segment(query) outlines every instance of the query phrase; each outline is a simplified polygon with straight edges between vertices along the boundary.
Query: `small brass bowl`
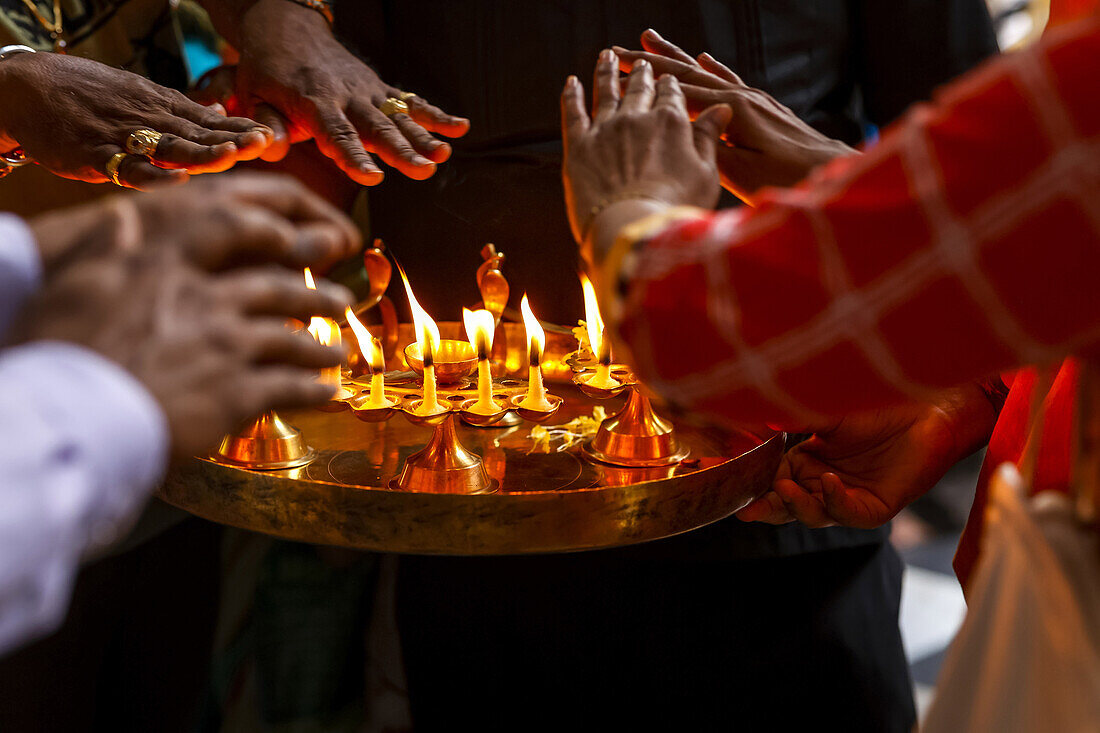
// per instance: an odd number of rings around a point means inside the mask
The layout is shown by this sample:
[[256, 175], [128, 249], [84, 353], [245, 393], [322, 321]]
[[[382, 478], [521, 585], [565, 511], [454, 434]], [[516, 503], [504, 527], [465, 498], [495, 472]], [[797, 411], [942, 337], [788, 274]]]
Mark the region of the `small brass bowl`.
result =
[[584, 380], [591, 377], [596, 373], [596, 369], [588, 369], [574, 375], [573, 380], [574, 384], [586, 395], [595, 399], [608, 399], [613, 398], [632, 386], [632, 383], [620, 379], [613, 374], [611, 376], [619, 381], [619, 385], [611, 388], [602, 388], [589, 385]]
[[436, 401], [441, 411], [427, 415], [417, 414], [417, 410], [423, 402], [423, 398], [406, 404], [401, 407], [409, 422], [418, 426], [428, 426], [433, 427], [438, 425], [445, 421], [452, 413], [451, 405], [442, 400]]
[[[453, 384], [472, 374], [477, 369], [477, 353], [467, 341], [445, 339], [440, 341], [439, 348], [434, 355], [435, 376], [438, 384]], [[423, 376], [424, 368], [422, 352], [419, 343], [413, 342], [404, 349], [405, 357], [410, 369], [418, 375]]]
[[383, 422], [391, 418], [397, 411], [400, 405], [400, 399], [391, 394], [385, 393], [386, 398], [392, 403], [385, 407], [366, 407], [370, 398], [369, 394], [363, 394], [350, 400], [348, 404], [354, 416], [361, 421], [371, 423]]
[[462, 420], [468, 424], [478, 427], [485, 427], [499, 422], [509, 411], [509, 407], [506, 403], [498, 401], [494, 397], [494, 404], [499, 407], [498, 411], [490, 414], [485, 414], [473, 412], [472, 409], [478, 401], [477, 399], [469, 399], [462, 402], [459, 406], [459, 413]]
[[521, 418], [530, 422], [541, 423], [550, 419], [560, 408], [564, 401], [561, 397], [551, 394], [547, 394], [546, 399], [551, 405], [551, 409], [544, 411], [525, 408], [521, 404], [525, 399], [527, 395], [514, 395], [510, 402], [512, 407]]

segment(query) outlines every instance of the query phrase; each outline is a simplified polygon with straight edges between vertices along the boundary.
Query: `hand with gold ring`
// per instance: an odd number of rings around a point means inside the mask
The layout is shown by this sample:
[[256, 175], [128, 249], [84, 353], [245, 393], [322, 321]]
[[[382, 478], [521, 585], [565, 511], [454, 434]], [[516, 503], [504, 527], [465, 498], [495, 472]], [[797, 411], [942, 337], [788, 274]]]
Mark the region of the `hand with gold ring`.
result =
[[[451, 147], [432, 134], [458, 138], [469, 130], [469, 120], [445, 113], [422, 98], [384, 83], [373, 70], [338, 41], [320, 12], [283, 0], [256, 0], [243, 16], [215, 18], [224, 37], [233, 38], [240, 53], [234, 96], [245, 104], [243, 112], [274, 129], [278, 140], [285, 130], [286, 145], [274, 147], [265, 160], [284, 154], [290, 143], [313, 138], [322, 153], [333, 160], [350, 178], [364, 185], [377, 185], [385, 175], [371, 154], [408, 177], [419, 180], [430, 177], [451, 154]], [[404, 109], [386, 101], [391, 99], [405, 105]]]
[[[62, 177], [95, 183], [111, 181], [137, 190], [187, 180], [190, 174], [223, 171], [240, 161], [258, 158], [272, 141], [273, 132], [249, 119], [226, 117], [222, 106], [204, 107], [176, 91], [158, 85], [138, 75], [83, 58], [50, 53], [25, 53], [6, 59], [0, 66], [0, 151], [19, 146], [42, 167]], [[130, 158], [114, 157], [129, 150]]]
[[127, 152], [135, 155], [144, 156], [150, 159], [154, 158], [162, 136], [160, 132], [146, 128], [142, 128], [131, 133], [127, 139], [125, 145]]

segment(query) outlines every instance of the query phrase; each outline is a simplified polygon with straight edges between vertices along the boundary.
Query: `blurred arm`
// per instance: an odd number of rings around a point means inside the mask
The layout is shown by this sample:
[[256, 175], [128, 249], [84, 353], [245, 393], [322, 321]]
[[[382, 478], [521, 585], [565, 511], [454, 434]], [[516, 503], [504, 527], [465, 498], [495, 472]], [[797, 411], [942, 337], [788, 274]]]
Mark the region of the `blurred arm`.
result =
[[25, 301], [37, 288], [41, 279], [42, 262], [35, 241], [27, 225], [18, 217], [11, 215], [0, 215], [0, 339], [5, 334], [13, 319]]
[[64, 620], [72, 584], [81, 558], [94, 549], [110, 544], [126, 532], [166, 466], [169, 437], [163, 413], [145, 389], [119, 366], [84, 348], [58, 342], [38, 342], [0, 351], [0, 654], [54, 629]]

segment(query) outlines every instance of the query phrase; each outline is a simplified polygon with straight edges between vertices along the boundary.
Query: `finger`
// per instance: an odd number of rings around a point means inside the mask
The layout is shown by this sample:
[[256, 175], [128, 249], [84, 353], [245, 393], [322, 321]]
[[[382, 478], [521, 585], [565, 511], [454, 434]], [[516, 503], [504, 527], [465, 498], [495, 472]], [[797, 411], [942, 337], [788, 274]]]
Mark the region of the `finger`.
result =
[[335, 388], [330, 384], [317, 382], [317, 371], [285, 366], [267, 366], [253, 371], [242, 388], [243, 395], [239, 399], [243, 420], [269, 410], [277, 410], [310, 407], [323, 403], [335, 395]]
[[682, 82], [693, 83], [713, 89], [726, 89], [730, 87], [729, 82], [705, 71], [693, 62], [690, 64], [663, 56], [643, 51], [631, 51], [618, 47], [613, 47], [619, 61], [620, 71], [629, 72], [637, 62], [644, 60], [651, 64], [656, 75], [671, 74], [675, 76]]
[[694, 141], [696, 149], [703, 160], [712, 161], [716, 160], [716, 151], [720, 138], [732, 119], [733, 111], [728, 105], [721, 104], [709, 108], [703, 111], [692, 124]]
[[263, 321], [252, 319], [247, 324], [247, 335], [243, 336], [245, 349], [252, 363], [260, 365], [271, 365], [278, 364], [301, 367], [307, 369], [320, 369], [336, 366], [342, 363], [346, 352], [341, 346], [323, 346], [309, 334], [301, 331], [295, 332], [288, 330], [280, 320]]
[[242, 313], [252, 316], [277, 316], [282, 320], [293, 318], [307, 322], [314, 316], [342, 318], [346, 307], [352, 304], [354, 298], [346, 288], [323, 280], [316, 283], [316, 289], [307, 289], [299, 273], [281, 269], [261, 268], [230, 272], [219, 277], [218, 286], [223, 296], [238, 307]]
[[257, 104], [253, 110], [252, 115], [257, 122], [272, 130], [273, 136], [271, 142], [261, 155], [261, 159], [267, 162], [277, 162], [283, 160], [289, 151], [291, 143], [288, 124], [285, 118], [272, 107], [266, 104]]
[[[272, 133], [268, 128], [260, 126], [248, 119], [249, 129], [232, 131], [210, 127], [179, 116], [171, 116], [158, 119], [153, 128], [162, 133], [169, 133], [202, 145], [214, 146], [231, 142], [236, 148], [235, 156], [237, 160], [252, 159], [259, 156], [269, 143]], [[208, 112], [210, 118], [226, 120], [202, 107], [198, 107]], [[244, 118], [229, 118], [240, 120]]]
[[618, 111], [620, 100], [620, 90], [618, 79], [617, 57], [610, 49], [605, 49], [600, 54], [596, 67], [594, 85], [594, 110], [593, 119], [597, 124], [608, 119]]
[[213, 233], [188, 239], [185, 254], [193, 265], [210, 273], [250, 264], [277, 263], [298, 270], [304, 266], [328, 265], [342, 258], [344, 234], [340, 229], [326, 223], [314, 223], [298, 228], [285, 218], [263, 207], [241, 202], [218, 204], [209, 208], [205, 216]]
[[470, 130], [470, 121], [465, 118], [447, 114], [417, 95], [405, 99], [406, 103], [409, 107], [409, 113], [414, 121], [430, 132], [453, 138], [464, 136]]
[[746, 86], [741, 78], [729, 68], [717, 60], [706, 51], [697, 57], [697, 61], [702, 68], [708, 72], [733, 84], [740, 86]]
[[590, 121], [584, 103], [584, 90], [576, 76], [569, 76], [562, 93], [561, 102], [563, 142], [566, 152], [574, 140], [589, 129]]
[[783, 502], [788, 512], [797, 520], [808, 527], [818, 528], [835, 525], [835, 522], [826, 512], [823, 502], [813, 496], [794, 481], [785, 479], [775, 481], [773, 485], [773, 490]]
[[635, 64], [633, 70], [630, 75], [628, 85], [620, 107], [622, 111], [644, 112], [650, 110], [653, 104], [655, 96], [655, 89], [652, 65], [643, 60]]
[[783, 502], [774, 492], [771, 491], [734, 514], [741, 520], [748, 522], [762, 522], [775, 525], [788, 523], [794, 521]]
[[362, 248], [362, 236], [352, 221], [334, 206], [306, 188], [301, 182], [289, 175], [251, 172], [239, 172], [210, 179], [209, 184], [220, 196], [240, 202], [251, 203], [277, 213], [293, 221], [327, 224], [338, 231], [347, 256], [353, 254]]
[[[189, 179], [189, 174], [182, 170], [167, 170], [154, 166], [145, 157], [128, 154], [122, 160], [117, 169], [119, 183], [124, 187], [139, 190], [151, 190], [162, 186], [179, 184], [185, 182]], [[115, 153], [124, 152], [119, 148], [112, 148], [100, 169], [105, 171], [107, 162]]]
[[234, 142], [239, 150], [239, 160], [252, 160], [259, 157], [274, 139], [274, 131], [254, 120], [243, 117], [231, 117], [227, 115], [224, 108], [219, 105], [220, 111], [210, 106], [202, 106], [187, 99], [186, 104], [177, 108], [177, 115], [207, 129], [235, 133]]
[[694, 64], [694, 59], [688, 54], [674, 44], [666, 40], [654, 29], [650, 28], [643, 32], [641, 36], [641, 42], [643, 46], [647, 51], [661, 55], [690, 64]]
[[[882, 525], [896, 514], [897, 510], [890, 507], [869, 492], [850, 489], [834, 472], [822, 473], [822, 493], [825, 510], [837, 521], [847, 526], [869, 529]], [[857, 491], [871, 502], [869, 507], [856, 498]]]
[[202, 145], [166, 132], [161, 137], [153, 157], [157, 165], [163, 168], [180, 168], [192, 173], [222, 172], [230, 168], [236, 163], [238, 151], [233, 142], [225, 142], [214, 146]]
[[436, 138], [408, 114], [395, 114], [389, 119], [409, 142], [415, 151], [432, 163], [443, 163], [451, 157], [452, 149], [449, 144]]
[[367, 152], [356, 128], [339, 108], [333, 106], [324, 108], [314, 107], [314, 128], [312, 132], [319, 150], [327, 157], [333, 160], [340, 169], [353, 180], [362, 185], [371, 186], [381, 183], [384, 177], [383, 173]]
[[685, 98], [680, 89], [680, 84], [674, 76], [664, 74], [657, 83], [655, 108], [667, 108], [684, 117], [688, 116]]
[[[358, 130], [365, 148], [376, 155], [384, 162], [406, 176], [415, 180], [425, 180], [436, 172], [436, 164], [419, 153], [411, 142], [401, 131], [392, 119], [384, 114], [374, 105], [367, 103], [354, 103], [349, 110], [349, 118]], [[403, 116], [411, 122], [407, 115], [398, 114], [393, 117]]]

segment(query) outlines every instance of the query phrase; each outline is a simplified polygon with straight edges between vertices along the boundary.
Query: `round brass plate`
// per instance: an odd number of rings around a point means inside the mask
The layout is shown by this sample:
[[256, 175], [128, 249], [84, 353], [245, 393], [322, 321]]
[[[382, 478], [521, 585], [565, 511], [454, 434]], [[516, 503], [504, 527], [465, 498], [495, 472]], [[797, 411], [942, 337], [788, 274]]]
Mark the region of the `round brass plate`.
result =
[[[627, 545], [686, 532], [729, 516], [769, 490], [783, 451], [784, 436], [717, 431], [675, 421], [678, 438], [690, 453], [690, 459], [671, 466], [626, 468], [602, 464], [583, 457], [579, 443], [563, 452], [531, 452], [530, 422], [497, 430], [458, 425], [458, 437], [465, 447], [482, 457], [489, 476], [499, 486], [495, 492], [472, 495], [395, 491], [388, 487], [407, 457], [425, 447], [432, 428], [412, 426], [402, 415], [385, 422], [364, 423], [349, 412], [333, 413], [305, 410], [280, 414], [284, 421], [298, 428], [317, 453], [316, 461], [305, 467], [272, 471], [247, 470], [200, 458], [171, 473], [159, 493], [169, 503], [210, 520], [287, 539], [376, 551], [422, 554], [480, 555], [564, 552]], [[623, 404], [623, 398], [598, 402], [564, 381], [571, 372], [563, 365], [561, 381], [547, 379], [550, 391], [566, 399], [550, 424], [563, 424], [601, 404], [611, 414]], [[525, 349], [521, 325], [516, 336], [518, 356]], [[517, 374], [525, 367], [517, 355]]]

